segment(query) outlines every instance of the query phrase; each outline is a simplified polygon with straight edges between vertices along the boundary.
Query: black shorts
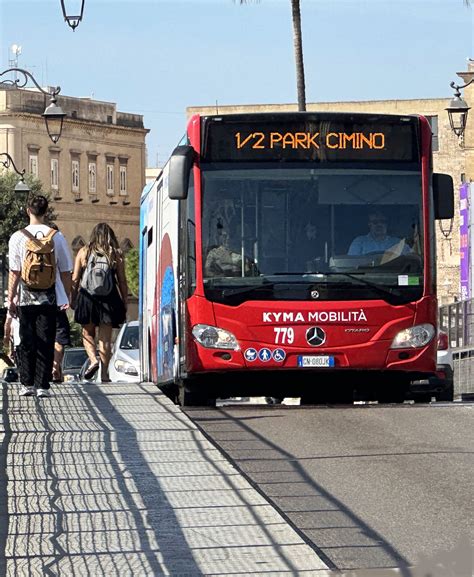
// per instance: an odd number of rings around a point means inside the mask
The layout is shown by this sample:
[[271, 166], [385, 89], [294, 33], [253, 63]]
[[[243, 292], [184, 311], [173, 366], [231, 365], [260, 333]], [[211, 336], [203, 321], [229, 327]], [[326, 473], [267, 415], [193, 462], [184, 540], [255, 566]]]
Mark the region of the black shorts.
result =
[[56, 318], [56, 333], [55, 342], [56, 342], [63, 346], [71, 346], [70, 333], [70, 326], [66, 311], [64, 310], [58, 310]]

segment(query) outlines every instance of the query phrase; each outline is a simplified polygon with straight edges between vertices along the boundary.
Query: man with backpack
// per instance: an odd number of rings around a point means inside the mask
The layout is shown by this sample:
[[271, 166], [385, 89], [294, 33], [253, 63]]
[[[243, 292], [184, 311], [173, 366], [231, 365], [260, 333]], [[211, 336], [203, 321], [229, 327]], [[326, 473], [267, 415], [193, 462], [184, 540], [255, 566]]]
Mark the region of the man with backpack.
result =
[[34, 196], [29, 199], [27, 209], [30, 222], [26, 228], [16, 231], [11, 237], [9, 243], [9, 268], [8, 311], [13, 316], [18, 316], [20, 327], [20, 378], [21, 386], [20, 395], [25, 396], [36, 395], [40, 397], [50, 396], [49, 390], [53, 363], [57, 308], [68, 309], [71, 284], [72, 262], [68, 246], [64, 236], [44, 223], [49, 201], [43, 196]]

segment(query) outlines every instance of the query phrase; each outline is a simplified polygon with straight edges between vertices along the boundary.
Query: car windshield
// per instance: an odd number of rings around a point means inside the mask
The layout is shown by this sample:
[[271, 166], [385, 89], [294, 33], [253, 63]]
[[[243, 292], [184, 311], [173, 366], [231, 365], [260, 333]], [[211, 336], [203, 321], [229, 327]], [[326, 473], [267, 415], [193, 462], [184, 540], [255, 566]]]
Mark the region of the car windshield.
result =
[[63, 364], [63, 369], [70, 369], [81, 368], [87, 358], [87, 354], [85, 349], [79, 349], [75, 350], [66, 350], [65, 352]]
[[139, 335], [138, 326], [135, 325], [133, 326], [128, 325], [125, 329], [120, 343], [120, 349], [130, 350], [134, 349], [138, 349], [139, 345]]
[[285, 168], [269, 163], [236, 168], [217, 164], [204, 166], [202, 215], [203, 275], [207, 298], [236, 305], [246, 299], [269, 300], [310, 300], [317, 289], [320, 300], [373, 299], [391, 295], [407, 302], [421, 295], [423, 279], [423, 245], [421, 173], [411, 165], [406, 167], [375, 169], [369, 167], [328, 169], [298, 165]]

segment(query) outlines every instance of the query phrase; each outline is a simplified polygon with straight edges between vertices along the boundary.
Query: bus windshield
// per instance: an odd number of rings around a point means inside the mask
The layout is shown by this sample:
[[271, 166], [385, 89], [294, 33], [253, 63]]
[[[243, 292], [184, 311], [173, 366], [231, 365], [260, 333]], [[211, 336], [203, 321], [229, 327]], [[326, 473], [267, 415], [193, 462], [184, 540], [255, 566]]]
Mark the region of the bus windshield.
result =
[[250, 299], [265, 300], [363, 300], [380, 298], [399, 303], [421, 298], [423, 286], [423, 245], [421, 172], [412, 165], [407, 170], [376, 167], [321, 168], [314, 164], [295, 163], [282, 169], [282, 163], [260, 162], [237, 166], [220, 163], [202, 165], [202, 222], [203, 278], [207, 299], [233, 305]]

